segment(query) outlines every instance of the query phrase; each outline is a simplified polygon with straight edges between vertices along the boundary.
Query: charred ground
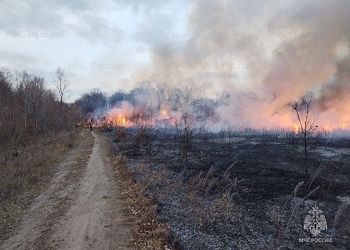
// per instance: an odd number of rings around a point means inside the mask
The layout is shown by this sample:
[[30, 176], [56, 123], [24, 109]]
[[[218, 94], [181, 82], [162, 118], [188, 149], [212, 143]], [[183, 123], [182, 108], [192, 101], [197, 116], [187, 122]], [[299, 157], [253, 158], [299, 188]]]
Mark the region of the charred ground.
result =
[[[183, 132], [160, 129], [128, 129], [119, 128], [109, 131], [112, 138], [114, 152], [124, 158], [125, 165], [134, 175], [135, 180], [145, 186], [144, 193], [158, 205], [158, 218], [170, 225], [173, 237], [180, 248], [192, 249], [263, 248], [304, 248], [345, 249], [349, 242], [350, 231], [349, 220], [349, 183], [350, 171], [349, 164], [350, 154], [350, 139], [321, 136], [315, 136], [310, 139], [310, 156], [307, 163], [303, 156], [298, 137], [292, 134], [261, 132], [240, 132], [224, 131], [217, 133], [193, 133], [188, 141]], [[311, 237], [303, 228], [304, 219], [307, 213], [316, 203], [327, 217], [328, 229], [322, 232], [322, 237], [332, 238], [333, 243], [313, 244], [299, 243], [299, 238]], [[305, 163], [310, 165], [310, 176], [306, 177], [304, 173]]]

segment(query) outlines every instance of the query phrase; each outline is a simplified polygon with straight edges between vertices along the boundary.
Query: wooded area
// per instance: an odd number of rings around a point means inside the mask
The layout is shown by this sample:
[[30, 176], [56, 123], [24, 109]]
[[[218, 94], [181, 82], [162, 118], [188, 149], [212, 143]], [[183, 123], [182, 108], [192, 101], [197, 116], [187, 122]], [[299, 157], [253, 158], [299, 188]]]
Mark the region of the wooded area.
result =
[[0, 141], [4, 144], [11, 142], [16, 144], [25, 142], [26, 138], [48, 133], [72, 129], [79, 115], [76, 105], [64, 103], [60, 94], [59, 99], [53, 90], [49, 90], [46, 86], [46, 82], [43, 78], [24, 72], [20, 73], [16, 72], [12, 72], [2, 69], [0, 72]]

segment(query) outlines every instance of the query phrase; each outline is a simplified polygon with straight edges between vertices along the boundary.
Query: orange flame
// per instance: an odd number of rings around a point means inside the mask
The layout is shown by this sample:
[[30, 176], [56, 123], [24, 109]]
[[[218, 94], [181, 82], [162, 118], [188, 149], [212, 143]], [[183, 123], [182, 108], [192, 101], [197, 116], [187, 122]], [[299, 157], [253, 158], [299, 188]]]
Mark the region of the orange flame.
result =
[[168, 111], [166, 109], [162, 109], [161, 111], [161, 115], [164, 116], [168, 116]]
[[299, 133], [300, 129], [300, 126], [298, 124], [294, 124], [294, 133]]
[[[181, 122], [181, 113], [172, 110], [171, 107], [166, 106], [162, 106], [156, 113], [152, 112], [148, 113], [140, 109], [130, 106], [124, 106], [122, 107], [112, 108], [105, 113], [94, 120], [94, 127], [130, 127], [142, 124], [150, 126], [161, 126], [165, 125], [175, 126]], [[267, 123], [266, 128], [272, 130], [276, 128], [280, 128], [296, 133], [294, 134], [300, 133], [301, 129], [300, 124], [292, 115], [286, 114], [282, 116], [276, 116]], [[341, 120], [330, 123], [331, 119], [318, 121], [316, 125], [318, 125], [317, 132], [332, 132], [338, 130], [350, 130], [350, 119], [344, 116]], [[256, 129], [262, 128], [257, 125]], [[242, 127], [246, 127], [243, 124]]]

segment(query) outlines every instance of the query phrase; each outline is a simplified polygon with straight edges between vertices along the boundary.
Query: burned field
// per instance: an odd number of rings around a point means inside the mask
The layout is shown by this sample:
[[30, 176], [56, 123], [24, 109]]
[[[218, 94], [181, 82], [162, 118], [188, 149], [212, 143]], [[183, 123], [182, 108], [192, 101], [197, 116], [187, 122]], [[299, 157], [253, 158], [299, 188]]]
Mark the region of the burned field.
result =
[[[350, 225], [349, 221], [350, 207], [349, 189], [350, 177], [350, 140], [328, 136], [313, 136], [310, 140], [308, 160], [304, 158], [298, 136], [293, 133], [286, 133], [223, 131], [218, 133], [194, 132], [189, 135], [182, 131], [142, 127], [140, 128], [118, 128], [108, 131], [112, 141], [113, 152], [123, 158], [125, 167], [133, 174], [135, 181], [143, 185], [145, 195], [152, 199], [157, 206], [157, 213], [159, 220], [169, 225], [171, 230], [171, 241], [175, 247], [189, 249], [259, 249], [276, 248], [289, 249], [302, 248], [345, 249], [350, 243]], [[308, 238], [314, 238], [303, 227], [305, 217], [315, 204], [321, 209], [327, 221], [327, 228], [317, 236], [332, 242], [311, 244], [299, 241]], [[309, 175], [305, 175], [306, 164], [309, 169]]]

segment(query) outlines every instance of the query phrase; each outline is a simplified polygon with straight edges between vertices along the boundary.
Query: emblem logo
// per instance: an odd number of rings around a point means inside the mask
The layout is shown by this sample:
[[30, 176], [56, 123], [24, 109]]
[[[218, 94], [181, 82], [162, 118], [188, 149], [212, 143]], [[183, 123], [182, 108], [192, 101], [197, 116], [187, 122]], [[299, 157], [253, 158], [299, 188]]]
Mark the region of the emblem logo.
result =
[[313, 237], [315, 237], [321, 233], [321, 231], [328, 229], [327, 228], [327, 222], [325, 216], [322, 211], [317, 207], [319, 206], [314, 206], [308, 213], [304, 221], [304, 230], [309, 232], [311, 233]]

